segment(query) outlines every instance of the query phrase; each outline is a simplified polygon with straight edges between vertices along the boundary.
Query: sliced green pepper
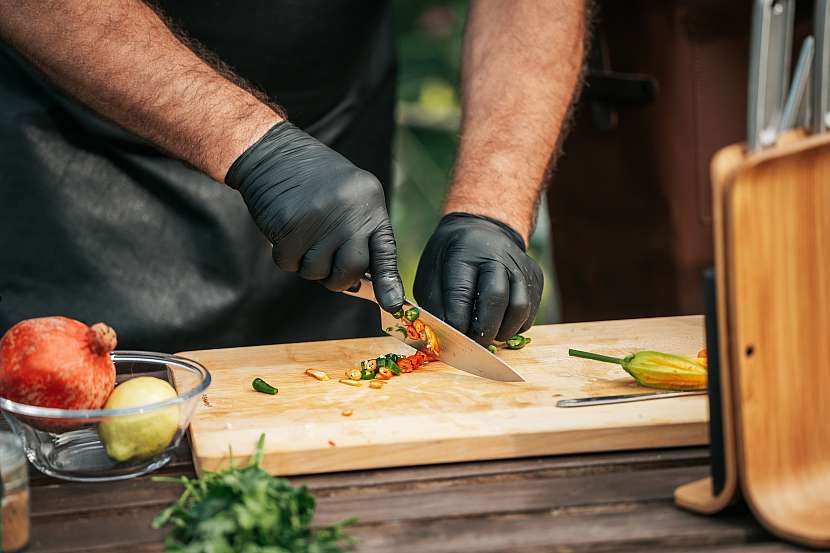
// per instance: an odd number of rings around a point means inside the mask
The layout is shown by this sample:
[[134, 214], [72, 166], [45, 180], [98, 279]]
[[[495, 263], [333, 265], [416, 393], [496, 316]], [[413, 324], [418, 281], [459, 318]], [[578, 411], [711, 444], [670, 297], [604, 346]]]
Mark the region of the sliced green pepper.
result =
[[531, 342], [531, 338], [519, 335], [515, 335], [506, 341], [506, 346], [508, 349], [515, 350], [522, 349], [526, 345]]
[[387, 368], [391, 371], [393, 375], [398, 376], [402, 373], [399, 367], [396, 362], [391, 360], [387, 360], [386, 368]]
[[497, 347], [493, 344], [491, 344], [487, 346], [488, 351], [489, 351], [494, 354], [498, 353], [497, 352]]
[[377, 370], [362, 369], [361, 372], [361, 380], [370, 380], [374, 379], [377, 374]]
[[409, 322], [413, 322], [419, 318], [420, 312], [419, 308], [413, 307], [404, 312], [404, 316]]
[[272, 386], [260, 378], [255, 378], [252, 383], [252, 386], [255, 391], [271, 395], [275, 395], [278, 393], [278, 389]]
[[397, 319], [401, 319], [404, 315], [404, 313], [403, 309], [400, 309], [393, 313], [393, 317]]

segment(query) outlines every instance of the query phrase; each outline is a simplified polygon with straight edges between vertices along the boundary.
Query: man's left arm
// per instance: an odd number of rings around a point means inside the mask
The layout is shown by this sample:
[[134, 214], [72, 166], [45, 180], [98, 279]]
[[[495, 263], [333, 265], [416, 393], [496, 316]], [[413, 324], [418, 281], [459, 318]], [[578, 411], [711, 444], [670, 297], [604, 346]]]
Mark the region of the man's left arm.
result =
[[587, 21], [586, 0], [472, 0], [465, 34], [462, 70], [463, 108], [460, 145], [453, 178], [444, 209], [445, 215], [423, 252], [415, 282], [415, 296], [420, 304], [484, 345], [530, 328], [540, 301], [543, 283], [541, 268], [525, 254], [538, 205], [581, 76]]

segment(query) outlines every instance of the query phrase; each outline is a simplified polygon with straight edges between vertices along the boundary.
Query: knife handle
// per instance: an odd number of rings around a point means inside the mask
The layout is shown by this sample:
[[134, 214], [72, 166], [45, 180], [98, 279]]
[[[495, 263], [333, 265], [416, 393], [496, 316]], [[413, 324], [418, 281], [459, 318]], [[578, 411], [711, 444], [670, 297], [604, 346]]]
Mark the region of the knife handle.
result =
[[369, 275], [366, 275], [360, 279], [356, 285], [342, 292], [345, 294], [378, 304], [374, 293], [372, 282], [370, 279]]

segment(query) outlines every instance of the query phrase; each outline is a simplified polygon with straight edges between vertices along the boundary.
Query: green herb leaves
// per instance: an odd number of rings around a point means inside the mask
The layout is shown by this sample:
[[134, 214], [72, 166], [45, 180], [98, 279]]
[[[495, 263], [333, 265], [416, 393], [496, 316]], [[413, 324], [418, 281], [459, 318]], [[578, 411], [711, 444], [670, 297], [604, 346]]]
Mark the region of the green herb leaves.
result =
[[309, 527], [314, 515], [315, 500], [305, 487], [293, 487], [287, 480], [271, 476], [260, 467], [266, 435], [262, 434], [249, 466], [239, 469], [232, 463], [230, 468], [220, 472], [205, 472], [201, 479], [157, 477], [154, 481], [177, 482], [185, 488], [179, 500], [160, 513], [153, 522], [153, 527], [173, 526], [165, 541], [165, 553], [340, 553], [352, 540], [342, 531], [345, 527], [355, 523], [355, 519], [346, 520], [327, 528], [312, 531]]

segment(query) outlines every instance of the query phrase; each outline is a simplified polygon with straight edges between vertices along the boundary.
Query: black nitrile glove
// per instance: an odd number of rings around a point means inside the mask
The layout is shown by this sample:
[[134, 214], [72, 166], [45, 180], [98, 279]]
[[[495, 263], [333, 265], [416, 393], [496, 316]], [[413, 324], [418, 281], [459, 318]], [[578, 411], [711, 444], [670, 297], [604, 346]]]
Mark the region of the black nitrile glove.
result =
[[507, 225], [489, 218], [463, 213], [451, 213], [443, 218], [427, 244], [420, 260], [414, 285], [415, 298], [421, 306], [486, 347], [494, 340], [503, 341], [520, 332], [527, 330], [533, 323], [541, 298], [543, 286], [543, 274], [537, 263], [526, 254], [524, 241], [518, 233]]
[[403, 288], [398, 271], [396, 246], [381, 185], [373, 175], [356, 167], [345, 158], [288, 122], [281, 122], [273, 127], [233, 163], [226, 176], [227, 184], [239, 190], [257, 225], [273, 245], [273, 259], [279, 268], [288, 272], [298, 272], [301, 277], [320, 282], [330, 290], [340, 291], [350, 288], [371, 268], [374, 289], [380, 305], [390, 312], [400, 308], [404, 300]]

